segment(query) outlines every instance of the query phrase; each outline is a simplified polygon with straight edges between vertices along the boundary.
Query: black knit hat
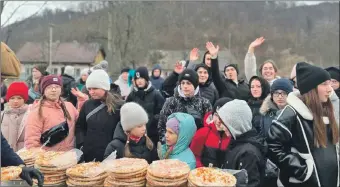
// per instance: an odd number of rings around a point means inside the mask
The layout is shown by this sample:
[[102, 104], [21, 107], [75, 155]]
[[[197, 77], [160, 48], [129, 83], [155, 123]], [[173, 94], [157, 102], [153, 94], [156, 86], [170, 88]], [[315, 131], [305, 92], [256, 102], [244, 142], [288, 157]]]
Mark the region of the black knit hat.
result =
[[125, 72], [128, 73], [130, 69], [131, 68], [126, 67], [125, 69], [124, 67], [121, 71], [121, 74]]
[[337, 80], [339, 83], [340, 81], [340, 69], [339, 69], [335, 67], [329, 67], [325, 69], [330, 75], [331, 78]]
[[198, 63], [195, 67], [195, 69], [196, 73], [199, 68], [203, 68], [207, 70], [209, 73], [210, 69], [206, 64], [200, 63], [199, 65]]
[[221, 108], [223, 105], [233, 100], [232, 98], [227, 97], [223, 97], [219, 99], [215, 102], [215, 103], [213, 107], [213, 113], [216, 113], [217, 109]]
[[140, 67], [136, 69], [134, 79], [143, 78], [148, 82], [149, 80], [149, 75], [148, 71], [146, 67]]
[[304, 94], [315, 88], [320, 84], [326, 81], [331, 79], [330, 74], [325, 70], [319, 67], [311, 65], [305, 62], [298, 62], [296, 68], [296, 73], [297, 85], [299, 90], [301, 94]]
[[275, 80], [272, 85], [271, 88], [271, 92], [273, 92], [277, 90], [282, 90], [286, 92], [288, 94], [293, 91], [293, 86], [292, 82], [288, 79], [284, 78], [280, 78], [280, 79]]
[[236, 71], [238, 75], [239, 73], [238, 65], [236, 64], [227, 64], [229, 65], [225, 65], [224, 69], [224, 73], [228, 67], [233, 67]]
[[183, 80], [187, 80], [192, 83], [195, 89], [196, 89], [199, 83], [198, 75], [194, 70], [190, 69], [186, 69], [179, 75], [178, 82], [181, 82]]

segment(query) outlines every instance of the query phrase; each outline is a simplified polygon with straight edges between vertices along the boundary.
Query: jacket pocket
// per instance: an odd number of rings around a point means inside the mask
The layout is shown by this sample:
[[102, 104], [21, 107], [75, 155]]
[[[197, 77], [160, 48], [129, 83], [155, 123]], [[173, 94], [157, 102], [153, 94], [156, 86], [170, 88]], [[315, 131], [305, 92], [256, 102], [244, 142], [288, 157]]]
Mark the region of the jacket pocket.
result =
[[296, 177], [291, 177], [289, 178], [289, 182], [294, 183], [302, 183], [307, 181], [311, 176], [313, 172], [314, 166], [314, 162], [313, 158], [311, 154], [306, 154], [298, 152], [298, 150], [292, 147], [291, 150], [292, 153], [297, 153], [303, 160], [304, 158], [307, 168], [307, 172], [305, 177], [302, 181], [295, 178]]

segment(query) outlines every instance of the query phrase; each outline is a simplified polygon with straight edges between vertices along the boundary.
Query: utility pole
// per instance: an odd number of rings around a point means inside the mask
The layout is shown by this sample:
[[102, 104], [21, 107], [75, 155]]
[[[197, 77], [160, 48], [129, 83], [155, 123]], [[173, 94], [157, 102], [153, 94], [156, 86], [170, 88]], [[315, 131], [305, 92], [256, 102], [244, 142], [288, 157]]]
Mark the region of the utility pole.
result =
[[52, 74], [53, 73], [52, 70], [52, 46], [53, 42], [52, 44], [53, 40], [53, 30], [54, 24], [49, 24], [49, 67], [48, 65], [50, 72], [48, 73]]
[[229, 33], [228, 47], [228, 50], [231, 51], [231, 33]]

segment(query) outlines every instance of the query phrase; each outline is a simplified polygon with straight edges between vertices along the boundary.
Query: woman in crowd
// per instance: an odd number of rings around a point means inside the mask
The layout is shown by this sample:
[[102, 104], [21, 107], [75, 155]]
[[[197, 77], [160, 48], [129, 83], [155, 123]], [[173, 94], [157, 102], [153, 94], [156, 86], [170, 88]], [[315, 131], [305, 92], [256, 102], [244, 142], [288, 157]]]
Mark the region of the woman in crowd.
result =
[[88, 90], [91, 98], [84, 103], [87, 98], [86, 95], [79, 92], [74, 93], [78, 98], [78, 108], [82, 108], [80, 110], [79, 117], [76, 124], [76, 148], [82, 148], [84, 161], [87, 162], [95, 160], [98, 161], [102, 161], [106, 147], [112, 140], [115, 129], [117, 124], [120, 120], [119, 110], [123, 102], [120, 96], [112, 94], [110, 91], [110, 80], [108, 75], [105, 71], [100, 69], [101, 70], [94, 70], [89, 76], [86, 82], [86, 87]]
[[8, 103], [9, 108], [1, 113], [1, 131], [3, 135], [7, 140], [9, 144], [14, 151], [18, 151], [24, 147], [24, 143], [25, 127], [22, 120], [28, 107], [25, 103], [28, 99], [28, 89], [27, 85], [23, 82], [13, 82], [9, 87], [6, 95], [6, 99]]
[[32, 72], [32, 76], [30, 76], [26, 82], [27, 82], [29, 89], [29, 93], [28, 91], [29, 97], [28, 104], [31, 104], [36, 100], [40, 98], [42, 94], [39, 86], [40, 86], [40, 82], [43, 76], [45, 76], [49, 73], [46, 72], [47, 66], [45, 65], [37, 65], [33, 67]]
[[189, 114], [194, 117], [197, 129], [203, 127], [204, 115], [212, 109], [210, 102], [205, 98], [199, 96], [199, 82], [197, 73], [191, 69], [185, 69], [179, 76], [178, 81], [180, 85], [177, 87], [177, 91], [173, 97], [168, 98], [165, 102], [163, 107], [160, 113], [160, 116], [158, 124], [158, 130], [160, 138], [160, 142], [164, 145], [165, 141], [166, 123], [168, 116], [176, 112], [181, 112]]
[[[265, 41], [264, 37], [259, 37], [261, 38], [258, 38], [249, 45], [248, 51], [245, 57], [244, 64], [245, 62], [245, 74], [247, 79], [250, 80], [251, 77], [257, 75], [256, 58], [254, 54], [254, 52], [255, 48], [259, 46]], [[278, 70], [278, 69], [274, 61], [269, 59], [270, 60], [267, 60], [260, 66], [259, 71], [262, 77], [269, 82], [271, 86], [273, 82], [280, 77], [277, 76]]]
[[335, 67], [330, 67], [325, 70], [328, 71], [331, 77], [331, 85], [337, 96], [340, 97], [340, 69]]
[[207, 120], [209, 113], [206, 117], [204, 121], [204, 127], [198, 130], [195, 135], [190, 145], [190, 148], [193, 152], [195, 156], [196, 160], [196, 167], [208, 167], [211, 163], [215, 167], [220, 168], [224, 163], [225, 153], [230, 142], [232, 136], [226, 134], [224, 130], [223, 123], [220, 117], [218, 115], [216, 111], [228, 102], [229, 102], [233, 99], [227, 98], [222, 98], [217, 100], [213, 108], [212, 115], [213, 115], [212, 120], [213, 121]]
[[82, 90], [86, 83], [87, 77], [88, 79], [90, 69], [88, 68], [86, 68], [81, 71], [81, 76], [78, 81], [77, 84], [77, 86], [78, 90]]
[[25, 148], [40, 147], [44, 144], [40, 140], [43, 133], [63, 123], [69, 128], [64, 129], [69, 131], [68, 135], [61, 141], [54, 144], [44, 146], [43, 149], [47, 150], [60, 151], [66, 151], [70, 150], [74, 148], [75, 128], [75, 122], [78, 117], [78, 112], [74, 106], [70, 102], [66, 102], [61, 99], [62, 83], [60, 76], [52, 75], [48, 75], [43, 78], [41, 82], [41, 90], [43, 95], [41, 99], [37, 101], [33, 104], [32, 108], [28, 114], [26, 122], [25, 141]]
[[136, 158], [141, 158], [146, 160], [151, 163], [157, 158], [157, 154], [156, 147], [152, 142], [152, 141], [147, 135], [147, 130], [146, 125], [148, 122], [148, 116], [146, 112], [143, 107], [136, 103], [132, 102], [126, 102], [121, 108], [120, 112], [121, 120], [116, 129], [114, 133], [113, 139], [108, 145], [105, 151], [105, 158], [109, 156], [112, 152], [117, 151], [117, 158], [129, 157]]
[[270, 86], [268, 82], [264, 79], [262, 77], [254, 76], [250, 79], [249, 83], [250, 87], [250, 97], [248, 100], [248, 104], [252, 111], [253, 118], [252, 122], [253, 126], [257, 131], [259, 134], [260, 132], [260, 123], [261, 115], [259, 111], [260, 108], [264, 100], [268, 95], [270, 92]]
[[157, 128], [159, 118], [159, 114], [162, 108], [165, 101], [163, 97], [158, 90], [155, 89], [152, 84], [149, 77], [147, 67], [140, 67], [136, 69], [134, 78], [135, 84], [133, 87], [133, 89], [127, 97], [126, 102], [135, 102], [142, 106], [147, 113], [149, 120], [147, 124], [147, 128], [148, 138], [149, 136], [156, 146], [159, 139]]
[[197, 129], [194, 119], [190, 114], [180, 113], [175, 113], [169, 116], [166, 125], [166, 144], [162, 144], [161, 151], [160, 159], [177, 159], [186, 163], [190, 166], [190, 169], [196, 169], [196, 162], [195, 157], [193, 153], [190, 149], [189, 146], [195, 133]]
[[339, 106], [333, 106], [330, 97], [332, 93], [331, 80], [329, 73], [321, 68], [303, 62], [299, 62], [296, 67], [297, 83], [300, 93], [294, 91], [288, 95], [287, 101], [288, 105], [284, 108], [273, 122], [269, 129], [267, 140], [269, 148], [269, 159], [275, 163], [280, 169], [280, 173], [279, 177], [283, 185], [293, 187], [297, 186], [302, 187], [314, 187], [321, 186], [334, 187], [339, 186], [339, 130], [337, 122], [339, 119], [339, 113], [334, 113], [334, 108]]

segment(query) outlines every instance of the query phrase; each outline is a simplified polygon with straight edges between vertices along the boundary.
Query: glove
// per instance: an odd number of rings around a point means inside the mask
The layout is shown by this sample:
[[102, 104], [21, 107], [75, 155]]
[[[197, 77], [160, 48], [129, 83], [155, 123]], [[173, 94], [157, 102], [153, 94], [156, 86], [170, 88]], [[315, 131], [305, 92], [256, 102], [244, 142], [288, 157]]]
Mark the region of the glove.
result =
[[20, 173], [20, 178], [24, 180], [31, 186], [33, 185], [33, 181], [32, 178], [36, 178], [38, 181], [38, 185], [39, 187], [43, 187], [44, 179], [44, 177], [42, 173], [38, 170], [34, 168], [23, 167], [22, 170], [21, 175]]

